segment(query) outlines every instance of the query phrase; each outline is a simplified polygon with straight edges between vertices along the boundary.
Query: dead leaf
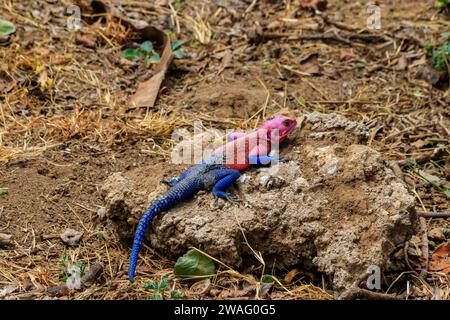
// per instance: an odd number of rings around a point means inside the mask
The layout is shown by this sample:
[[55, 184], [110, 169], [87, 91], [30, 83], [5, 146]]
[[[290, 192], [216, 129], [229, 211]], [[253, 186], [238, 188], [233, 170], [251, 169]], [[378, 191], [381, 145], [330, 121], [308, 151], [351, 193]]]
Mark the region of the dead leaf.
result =
[[281, 21], [277, 20], [275, 20], [271, 22], [265, 27], [269, 30], [272, 30], [280, 28], [283, 25]]
[[60, 285], [56, 286], [48, 287], [47, 292], [50, 296], [55, 297], [68, 296], [70, 293], [70, 289], [66, 286], [68, 285]]
[[293, 269], [285, 276], [284, 281], [288, 284], [290, 284], [295, 277], [301, 272], [298, 268], [294, 268], [296, 269]]
[[222, 291], [219, 295], [219, 299], [225, 299], [240, 298], [238, 299], [250, 298], [249, 296], [256, 291], [256, 286], [254, 285], [250, 285], [242, 289], [236, 289], [226, 290]]
[[15, 79], [12, 77], [6, 72], [2, 70], [0, 70], [0, 93], [6, 93], [12, 90], [16, 84], [17, 83]]
[[424, 140], [420, 139], [410, 144], [413, 146], [417, 149], [421, 149], [422, 148], [427, 144]]
[[55, 65], [60, 65], [68, 63], [72, 58], [72, 55], [53, 55], [55, 56], [51, 56], [50, 60], [50, 64]]
[[394, 70], [399, 71], [403, 71], [407, 69], [408, 65], [408, 61], [405, 55], [403, 54], [398, 58], [397, 63], [393, 68]]
[[49, 78], [48, 75], [47, 71], [45, 68], [39, 73], [38, 82], [40, 86], [40, 89], [43, 93], [47, 87], [47, 83]]
[[325, 11], [328, 5], [327, 0], [300, 0], [300, 5], [302, 8], [309, 9], [313, 9], [321, 11]]
[[320, 68], [317, 62], [318, 61], [310, 61], [302, 65], [301, 70], [303, 72], [312, 75], [316, 75], [320, 74]]
[[448, 243], [440, 246], [435, 250], [430, 261], [429, 266], [429, 270], [432, 271], [438, 272], [442, 272], [446, 274], [450, 274], [450, 243]]
[[188, 295], [200, 295], [200, 296], [208, 293], [211, 287], [211, 280], [209, 279], [204, 279], [206, 280], [202, 280], [195, 283], [190, 287], [188, 291]]
[[424, 56], [423, 56], [419, 59], [414, 60], [410, 65], [409, 68], [411, 69], [416, 67], [419, 66], [425, 65], [427, 62], [427, 58], [425, 54]]
[[429, 173], [425, 171], [421, 170], [418, 171], [419, 175], [430, 183], [438, 187], [442, 186], [445, 182], [444, 180], [437, 176]]
[[431, 66], [427, 64], [428, 65], [422, 65], [418, 70], [415, 77], [418, 79], [426, 81], [428, 84], [433, 85], [437, 85], [440, 80], [443, 74], [437, 71]]
[[120, 12], [108, 1], [92, 1], [91, 5], [97, 13], [108, 13], [115, 18], [119, 20], [121, 24], [132, 29], [143, 41], [149, 40], [163, 48], [161, 53], [160, 51], [160, 62], [155, 66], [153, 76], [148, 80], [140, 84], [139, 85], [137, 91], [128, 99], [128, 103], [137, 107], [151, 107], [155, 104], [161, 84], [165, 77], [166, 72], [173, 58], [173, 55], [169, 36], [161, 30], [152, 26], [146, 26], [142, 28], [132, 22]]
[[446, 239], [445, 235], [444, 234], [440, 228], [433, 228], [428, 232], [428, 236], [429, 238], [442, 241]]
[[151, 107], [155, 104], [161, 84], [165, 77], [166, 72], [173, 58], [170, 40], [166, 33], [159, 29], [151, 26], [138, 30], [143, 39], [151, 41], [162, 45], [163, 49], [160, 61], [155, 68], [155, 74], [148, 80], [140, 84], [135, 94], [130, 97], [128, 102], [137, 107]]
[[77, 33], [75, 37], [75, 42], [77, 45], [81, 45], [87, 48], [95, 49], [96, 45], [95, 41], [86, 35], [80, 34], [82, 33]]
[[343, 61], [351, 61], [357, 58], [356, 54], [354, 54], [353, 49], [342, 48], [340, 51], [340, 60]]
[[103, 271], [103, 265], [99, 263], [94, 263], [96, 264], [92, 265], [90, 269], [82, 276], [81, 281], [82, 285], [85, 287], [89, 287], [99, 278]]

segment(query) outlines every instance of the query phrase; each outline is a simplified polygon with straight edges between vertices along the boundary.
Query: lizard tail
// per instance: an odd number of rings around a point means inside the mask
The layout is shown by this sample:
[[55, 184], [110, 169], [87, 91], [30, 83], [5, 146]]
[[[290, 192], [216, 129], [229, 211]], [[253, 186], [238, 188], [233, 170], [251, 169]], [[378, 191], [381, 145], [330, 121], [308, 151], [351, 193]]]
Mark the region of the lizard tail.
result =
[[130, 282], [133, 282], [135, 270], [137, 264], [139, 251], [143, 241], [146, 230], [158, 213], [169, 210], [173, 206], [179, 202], [192, 196], [198, 191], [200, 190], [200, 185], [197, 185], [189, 181], [183, 181], [171, 189], [163, 196], [155, 200], [148, 208], [140, 220], [136, 230], [131, 255], [128, 273]]
[[134, 275], [137, 263], [139, 251], [143, 241], [145, 233], [148, 227], [151, 223], [156, 215], [161, 212], [165, 211], [169, 209], [166, 201], [161, 199], [157, 199], [150, 205], [140, 220], [136, 230], [132, 249], [129, 268], [129, 279], [132, 283], [134, 279]]

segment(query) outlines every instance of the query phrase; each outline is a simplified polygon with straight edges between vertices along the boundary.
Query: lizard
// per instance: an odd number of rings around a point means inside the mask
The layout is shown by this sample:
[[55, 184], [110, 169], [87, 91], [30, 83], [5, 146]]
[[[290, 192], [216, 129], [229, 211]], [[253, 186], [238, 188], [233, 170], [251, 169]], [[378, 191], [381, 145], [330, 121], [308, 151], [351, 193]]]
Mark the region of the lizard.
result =
[[176, 204], [194, 196], [199, 190], [212, 190], [214, 197], [226, 199], [231, 202], [238, 202], [237, 198], [226, 191], [239, 177], [241, 172], [247, 169], [253, 164], [267, 164], [273, 161], [283, 161], [278, 157], [270, 155], [273, 143], [281, 143], [295, 128], [297, 123], [294, 118], [278, 115], [266, 121], [258, 128], [248, 133], [240, 132], [231, 133], [227, 137], [228, 142], [215, 150], [199, 164], [194, 165], [181, 174], [178, 179], [174, 177], [170, 182], [171, 188], [163, 195], [156, 199], [147, 209], [141, 218], [136, 229], [132, 249], [128, 273], [129, 280], [133, 283], [140, 248], [146, 231], [155, 216], [160, 213], [168, 210]]

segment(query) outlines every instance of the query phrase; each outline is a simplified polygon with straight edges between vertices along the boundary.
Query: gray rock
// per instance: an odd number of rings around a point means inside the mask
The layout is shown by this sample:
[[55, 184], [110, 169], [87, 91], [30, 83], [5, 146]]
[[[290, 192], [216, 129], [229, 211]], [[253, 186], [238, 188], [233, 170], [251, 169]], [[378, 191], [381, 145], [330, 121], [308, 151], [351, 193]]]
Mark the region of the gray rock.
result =
[[[417, 231], [417, 219], [414, 209], [414, 197], [410, 195], [404, 184], [384, 162], [378, 152], [366, 146], [353, 142], [363, 140], [367, 130], [363, 125], [349, 122], [339, 116], [314, 114], [302, 131], [294, 136], [289, 143], [299, 147], [297, 151], [291, 148], [287, 156], [292, 160], [272, 168], [247, 171], [246, 178], [236, 183], [250, 206], [240, 207], [227, 203], [220, 208], [213, 209], [211, 204], [214, 200], [210, 193], [204, 193], [175, 207], [156, 218], [146, 235], [151, 244], [160, 251], [175, 258], [183, 254], [193, 245], [236, 269], [258, 264], [243, 237], [244, 232], [250, 246], [257, 252], [261, 252], [267, 266], [287, 268], [301, 263], [305, 268], [315, 268], [329, 277], [334, 289], [340, 292], [358, 283], [369, 267], [375, 265], [383, 269], [389, 266], [389, 256], [397, 245], [401, 244]], [[135, 225], [148, 203], [166, 190], [153, 180], [152, 184], [144, 186], [142, 181], [146, 171], [162, 177], [164, 172], [158, 173], [149, 166], [124, 175], [117, 173], [108, 178], [103, 188], [107, 201], [106, 213], [108, 221], [121, 237], [132, 237]], [[317, 141], [309, 134], [326, 129], [335, 131], [334, 136]], [[146, 193], [156, 186], [156, 190], [147, 198]], [[339, 143], [333, 142], [340, 136]]]

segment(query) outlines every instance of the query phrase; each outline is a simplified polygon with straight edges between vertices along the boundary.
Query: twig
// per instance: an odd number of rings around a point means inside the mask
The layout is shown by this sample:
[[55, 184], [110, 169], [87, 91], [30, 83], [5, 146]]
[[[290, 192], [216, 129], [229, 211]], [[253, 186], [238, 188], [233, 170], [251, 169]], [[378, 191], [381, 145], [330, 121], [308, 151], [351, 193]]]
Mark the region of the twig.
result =
[[422, 235], [422, 250], [424, 261], [424, 267], [421, 271], [420, 273], [420, 277], [424, 280], [428, 272], [429, 251], [428, 243], [427, 228], [427, 224], [425, 218], [421, 217], [420, 219], [420, 223], [423, 234]]
[[408, 254], [409, 245], [409, 241], [406, 241], [404, 245], [404, 258], [407, 265], [409, 269], [415, 273], [417, 272], [412, 268], [412, 267], [409, 261]]
[[426, 218], [450, 218], [450, 212], [436, 212], [424, 211], [422, 212], [417, 212], [418, 216]]
[[370, 291], [366, 289], [357, 288], [353, 288], [349, 289], [340, 295], [339, 299], [342, 300], [353, 300], [357, 299], [378, 300], [397, 300], [402, 299], [405, 297], [402, 295], [396, 295], [384, 293], [374, 292]]
[[330, 41], [334, 41], [341, 42], [350, 46], [354, 44], [350, 41], [342, 37], [336, 33], [332, 34], [316, 34], [304, 35], [300, 35], [293, 33], [264, 33], [263, 37], [267, 39], [272, 39], [285, 38], [288, 40], [300, 41], [305, 40], [303, 41], [309, 40]]
[[253, 0], [251, 4], [249, 5], [245, 11], [245, 13], [248, 13], [252, 11], [255, 6], [257, 2], [257, 0]]

